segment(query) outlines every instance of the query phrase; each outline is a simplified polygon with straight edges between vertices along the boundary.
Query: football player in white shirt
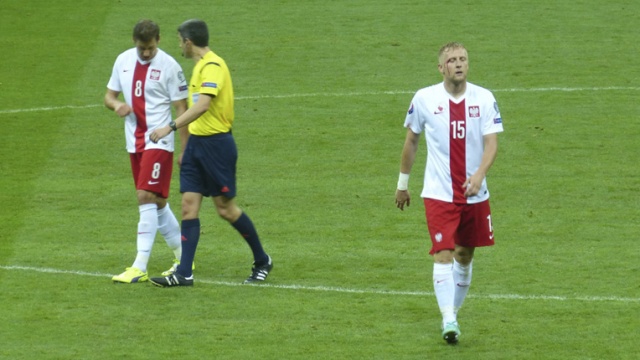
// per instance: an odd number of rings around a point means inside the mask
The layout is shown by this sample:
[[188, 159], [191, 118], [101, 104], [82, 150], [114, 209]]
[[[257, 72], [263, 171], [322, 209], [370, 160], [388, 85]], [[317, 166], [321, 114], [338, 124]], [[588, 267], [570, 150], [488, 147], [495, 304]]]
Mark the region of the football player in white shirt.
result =
[[432, 244], [430, 252], [434, 259], [433, 282], [437, 302], [443, 318], [442, 327], [442, 337], [447, 343], [454, 344], [458, 342], [460, 330], [457, 320], [457, 314], [467, 294], [471, 280], [473, 255], [476, 247], [494, 245], [494, 239], [489, 202], [489, 194], [485, 177], [497, 155], [497, 133], [503, 131], [502, 121], [495, 98], [489, 90], [467, 82], [468, 66], [468, 52], [462, 44], [453, 42], [445, 45], [439, 51], [438, 68], [443, 77], [443, 82], [417, 91], [411, 102], [404, 124], [407, 132], [403, 149], [395, 202], [400, 211], [411, 204], [408, 189], [408, 178], [418, 150], [420, 134], [424, 132], [427, 145], [427, 161], [422, 192], [421, 196], [424, 200], [428, 229]]
[[[175, 255], [174, 266], [166, 272], [172, 272], [181, 257], [181, 236], [179, 224], [167, 201], [172, 173], [174, 144], [173, 133], [158, 143], [149, 141], [149, 134], [155, 129], [169, 125], [172, 120], [172, 105], [178, 117], [186, 111], [188, 91], [186, 80], [180, 66], [174, 58], [157, 47], [160, 39], [158, 25], [150, 20], [141, 20], [134, 26], [133, 39], [135, 46], [119, 55], [115, 62], [104, 100], [105, 105], [125, 120], [126, 149], [129, 153], [134, 182], [136, 189], [140, 215], [137, 233], [137, 255], [133, 264], [122, 273], [111, 278], [114, 282], [125, 283], [134, 283], [148, 281], [147, 266], [156, 234], [160, 232]], [[124, 102], [117, 98], [123, 93]]]

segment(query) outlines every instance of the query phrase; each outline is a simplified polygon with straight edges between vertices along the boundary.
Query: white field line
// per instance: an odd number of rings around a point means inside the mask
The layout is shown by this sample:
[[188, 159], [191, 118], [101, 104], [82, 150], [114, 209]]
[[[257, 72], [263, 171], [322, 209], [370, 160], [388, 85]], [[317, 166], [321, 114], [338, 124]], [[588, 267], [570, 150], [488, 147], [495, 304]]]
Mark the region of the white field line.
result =
[[[235, 97], [236, 100], [273, 99], [300, 98], [309, 97], [346, 97], [369, 96], [394, 95], [403, 94], [412, 94], [416, 91], [399, 90], [395, 91], [363, 92], [329, 93], [302, 93], [294, 94], [272, 95], [242, 96]], [[535, 88], [521, 88], [499, 89], [493, 90], [493, 92], [586, 92], [609, 91], [639, 91], [640, 87], [621, 87], [614, 86], [610, 87], [579, 87], [571, 88], [557, 87]], [[63, 106], [0, 110], [0, 114], [10, 114], [32, 112], [41, 112], [62, 110], [69, 109], [85, 109], [105, 106], [102, 104], [91, 104], [89, 105], [69, 105]]]
[[[469, 294], [471, 298], [498, 300], [533, 300], [556, 301], [608, 302], [633, 303], [640, 303], [640, 298], [621, 297], [611, 296], [563, 296], [541, 295], [496, 294]], [[276, 289], [329, 292], [341, 293], [398, 296], [433, 296], [434, 292], [420, 291], [406, 291], [371, 289], [358, 289], [338, 287], [294, 285], [264, 283], [256, 286]], [[12, 265], [0, 265], [0, 269], [26, 271], [54, 274], [61, 274], [110, 278], [114, 275], [112, 274], [67, 270]], [[198, 278], [195, 282], [206, 284], [222, 286], [251, 286], [236, 282], [217, 281]]]

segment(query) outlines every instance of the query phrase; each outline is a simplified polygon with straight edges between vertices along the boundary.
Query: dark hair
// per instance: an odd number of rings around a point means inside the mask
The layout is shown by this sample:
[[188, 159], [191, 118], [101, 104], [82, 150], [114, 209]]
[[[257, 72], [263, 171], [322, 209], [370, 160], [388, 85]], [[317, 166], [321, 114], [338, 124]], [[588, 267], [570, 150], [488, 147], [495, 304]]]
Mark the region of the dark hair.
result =
[[205, 22], [201, 20], [196, 19], [192, 19], [184, 22], [179, 26], [177, 30], [180, 35], [183, 39], [189, 39], [196, 46], [200, 47], [204, 47], [208, 46], [209, 40], [209, 35], [207, 26]]
[[148, 42], [154, 39], [159, 41], [160, 31], [159, 26], [154, 22], [147, 19], [143, 19], [138, 22], [134, 27], [133, 32], [133, 37], [134, 41]]

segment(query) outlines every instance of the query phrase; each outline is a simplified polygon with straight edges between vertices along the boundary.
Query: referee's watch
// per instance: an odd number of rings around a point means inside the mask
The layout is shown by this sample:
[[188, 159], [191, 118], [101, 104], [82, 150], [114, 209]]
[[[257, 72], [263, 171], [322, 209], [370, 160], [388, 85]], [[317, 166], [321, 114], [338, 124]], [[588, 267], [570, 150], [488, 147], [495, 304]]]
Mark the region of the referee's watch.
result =
[[172, 120], [169, 124], [169, 126], [173, 131], [177, 131], [177, 127], [175, 121]]

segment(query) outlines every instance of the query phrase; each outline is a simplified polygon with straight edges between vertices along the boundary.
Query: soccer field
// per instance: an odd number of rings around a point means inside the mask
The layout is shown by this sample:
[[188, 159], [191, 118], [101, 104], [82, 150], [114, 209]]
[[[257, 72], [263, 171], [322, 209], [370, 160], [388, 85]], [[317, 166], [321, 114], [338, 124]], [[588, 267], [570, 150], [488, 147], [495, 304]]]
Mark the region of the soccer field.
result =
[[[640, 122], [640, 57], [637, 49], [640, 2], [628, 0], [447, 2], [358, 0], [350, 1], [192, 1], [187, 4], [149, 0], [112, 2], [3, 0], [0, 16], [0, 239], [0, 359], [637, 359], [640, 300], [640, 203], [639, 188]], [[138, 211], [121, 120], [101, 104], [116, 55], [132, 46], [131, 31], [137, 19], [151, 18], [161, 26], [160, 47], [178, 60], [189, 77], [194, 63], [181, 57], [175, 29], [183, 20], [196, 17], [209, 22], [212, 49], [229, 63], [236, 95], [235, 135], [239, 150], [238, 201], [254, 221], [275, 266], [265, 285], [241, 286], [252, 264], [249, 249], [231, 226], [218, 218], [210, 201], [204, 204], [194, 288], [160, 289], [146, 283], [131, 285], [112, 284], [111, 278], [133, 262]], [[499, 135], [499, 153], [488, 177], [497, 246], [476, 250], [472, 287], [459, 317], [462, 333], [459, 346], [447, 346], [440, 337], [440, 317], [431, 283], [432, 263], [420, 195], [426, 148], [422, 142], [409, 186], [414, 201], [403, 213], [394, 207], [394, 195], [404, 134], [403, 119], [415, 90], [442, 80], [435, 63], [440, 45], [459, 40], [469, 49], [469, 81], [492, 90], [499, 103], [505, 131]], [[171, 264], [172, 254], [158, 236], [149, 266], [149, 275], [157, 275]], [[176, 166], [169, 200], [174, 213], [180, 216], [179, 180]]]

